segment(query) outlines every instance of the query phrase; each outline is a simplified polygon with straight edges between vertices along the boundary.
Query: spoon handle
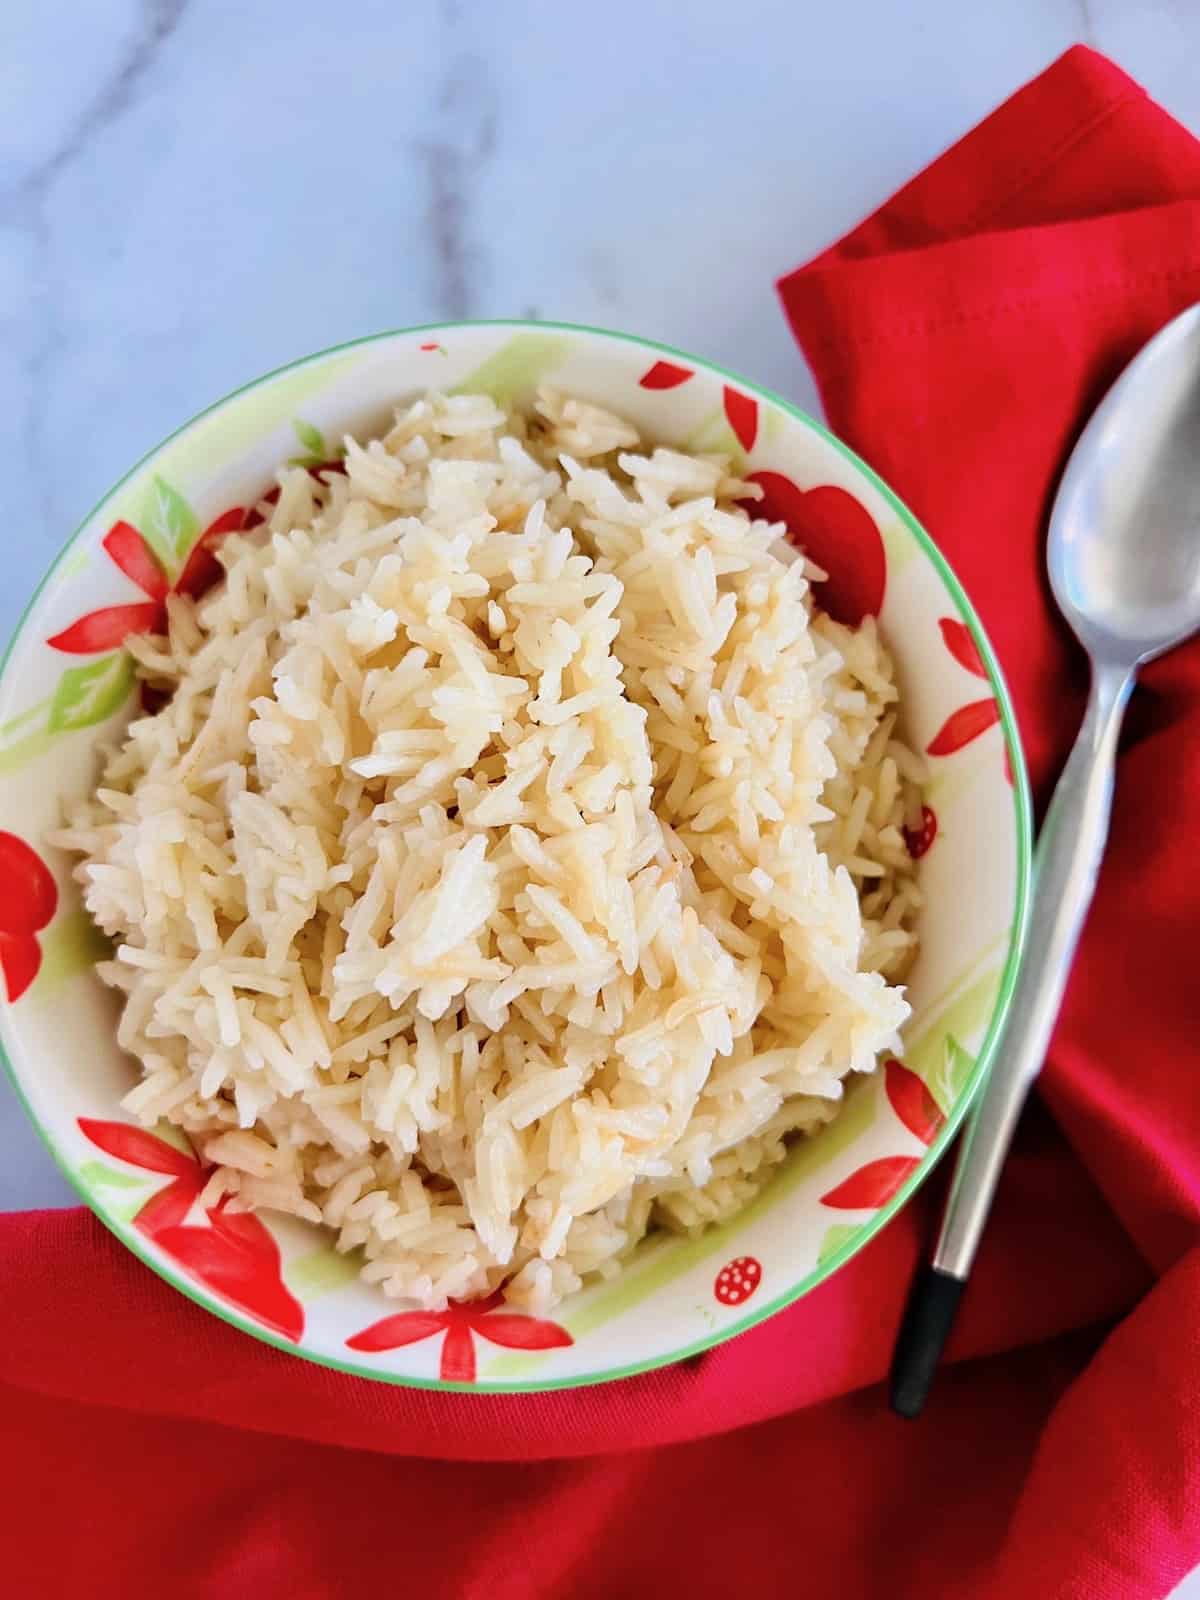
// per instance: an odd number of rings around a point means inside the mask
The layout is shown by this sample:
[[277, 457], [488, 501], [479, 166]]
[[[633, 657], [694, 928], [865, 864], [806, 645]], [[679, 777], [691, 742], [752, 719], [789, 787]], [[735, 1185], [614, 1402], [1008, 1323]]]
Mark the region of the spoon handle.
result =
[[1000, 1173], [1024, 1100], [1043, 1063], [1093, 893], [1108, 834], [1118, 735], [1137, 668], [1096, 663], [1084, 722], [1046, 814], [1036, 851], [1034, 897], [1026, 947], [999, 1052], [959, 1146], [955, 1171], [933, 1261], [915, 1283], [897, 1343], [891, 1378], [892, 1405], [903, 1415], [914, 1416], [922, 1409], [984, 1228]]

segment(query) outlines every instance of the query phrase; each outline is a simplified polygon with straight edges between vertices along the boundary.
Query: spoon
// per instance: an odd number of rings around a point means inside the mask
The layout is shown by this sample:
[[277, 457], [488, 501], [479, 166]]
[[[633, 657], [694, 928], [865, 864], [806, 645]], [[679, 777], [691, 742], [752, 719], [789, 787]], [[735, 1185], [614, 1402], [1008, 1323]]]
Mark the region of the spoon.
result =
[[1198, 304], [1176, 318], [1145, 346], [1101, 402], [1070, 457], [1051, 513], [1047, 554], [1050, 582], [1057, 604], [1090, 658], [1091, 691], [1083, 723], [1046, 815], [1036, 851], [1034, 896], [1027, 945], [999, 1052], [963, 1138], [933, 1261], [917, 1275], [898, 1337], [891, 1372], [891, 1406], [903, 1416], [916, 1417], [925, 1401], [978, 1247], [1005, 1157], [1025, 1098], [1043, 1063], [1096, 882], [1109, 827], [1118, 735], [1139, 667], [1200, 630], [1200, 308]]

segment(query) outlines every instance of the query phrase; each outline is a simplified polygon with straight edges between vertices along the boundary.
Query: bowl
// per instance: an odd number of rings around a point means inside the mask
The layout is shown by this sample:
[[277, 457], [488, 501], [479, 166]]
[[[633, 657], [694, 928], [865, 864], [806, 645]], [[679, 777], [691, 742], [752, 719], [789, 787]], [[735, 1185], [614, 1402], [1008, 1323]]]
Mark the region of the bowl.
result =
[[[838, 1270], [906, 1202], [945, 1149], [987, 1070], [1012, 992], [1024, 934], [1031, 857], [1028, 788], [1011, 705], [991, 648], [968, 599], [930, 538], [876, 474], [811, 417], [745, 379], [693, 356], [631, 336], [567, 325], [511, 322], [443, 325], [383, 334], [308, 357], [255, 381], [194, 418], [127, 473], [76, 531], [30, 603], [0, 669], [1, 1046], [20, 1100], [60, 1166], [98, 1217], [151, 1269], [207, 1310], [269, 1344], [362, 1377], [432, 1387], [528, 1392], [616, 1379], [698, 1353], [774, 1314]], [[64, 808], [94, 782], [99, 747], [117, 737], [137, 698], [123, 633], [151, 626], [161, 599], [138, 588], [127, 523], [177, 577], [200, 532], [260, 498], [282, 460], [330, 458], [343, 434], [381, 424], [395, 403], [427, 389], [486, 391], [502, 402], [522, 401], [542, 379], [629, 417], [657, 442], [730, 454], [739, 473], [763, 484], [767, 508], [831, 575], [822, 597], [836, 615], [875, 613], [896, 662], [907, 741], [930, 758], [922, 827], [908, 838], [924, 899], [903, 1056], [856, 1082], [834, 1122], [794, 1149], [769, 1185], [732, 1221], [698, 1237], [648, 1237], [614, 1279], [583, 1288], [545, 1320], [495, 1315], [484, 1303], [413, 1321], [361, 1280], [319, 1227], [272, 1215], [164, 1231], [153, 1220], [186, 1214], [202, 1183], [198, 1160], [177, 1129], [141, 1130], [118, 1106], [137, 1073], [115, 1042], [117, 1000], [91, 970], [105, 947], [83, 908], [67, 858], [44, 843]]]

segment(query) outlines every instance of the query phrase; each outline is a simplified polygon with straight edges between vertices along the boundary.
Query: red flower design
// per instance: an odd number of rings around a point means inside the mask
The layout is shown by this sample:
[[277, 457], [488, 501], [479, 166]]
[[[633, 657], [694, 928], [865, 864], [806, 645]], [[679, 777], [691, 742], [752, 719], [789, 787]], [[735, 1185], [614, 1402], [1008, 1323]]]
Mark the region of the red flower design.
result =
[[[963, 705], [950, 715], [926, 748], [929, 754], [944, 756], [952, 754], [984, 733], [1000, 719], [999, 704], [990, 697]], [[946, 647], [960, 665], [974, 676], [986, 679], [987, 673], [971, 631], [958, 619], [944, 617], [939, 619], [939, 627]], [[1006, 746], [1005, 753], [1005, 770], [1008, 781], [1012, 783], [1011, 764]]]
[[694, 375], [692, 370], [668, 361], [658, 360], [639, 378], [639, 386], [651, 390], [664, 390], [676, 387], [690, 380]]
[[930, 755], [947, 756], [956, 752], [991, 728], [1000, 718], [999, 706], [994, 698], [990, 697], [963, 705], [950, 715], [926, 748]]
[[165, 601], [169, 587], [166, 575], [157, 557], [149, 548], [140, 532], [127, 522], [117, 521], [109, 531], [102, 543], [114, 562], [153, 602]]
[[821, 1197], [821, 1203], [834, 1208], [847, 1210], [876, 1209], [892, 1197], [919, 1164], [920, 1158], [913, 1156], [892, 1156], [879, 1159], [866, 1164], [833, 1189]]
[[249, 1313], [265, 1325], [294, 1342], [300, 1339], [304, 1326], [304, 1311], [282, 1282], [279, 1253], [274, 1237], [257, 1216], [250, 1212], [228, 1213], [220, 1204], [207, 1212], [210, 1227], [176, 1225], [161, 1228], [155, 1238], [160, 1248], [212, 1290]]
[[754, 1294], [762, 1280], [762, 1266], [756, 1258], [744, 1256], [730, 1261], [719, 1272], [714, 1282], [713, 1292], [716, 1299], [723, 1305], [734, 1306], [742, 1304]]
[[857, 627], [867, 615], [876, 616], [882, 608], [886, 584], [886, 556], [881, 536], [869, 511], [841, 487], [826, 484], [804, 492], [784, 474], [763, 469], [749, 474], [746, 481], [758, 484], [764, 492], [760, 500], [743, 502], [751, 515], [786, 523], [791, 539], [813, 563], [826, 571], [827, 579], [814, 585], [814, 596], [823, 609], [838, 622]]
[[261, 518], [252, 518], [242, 506], [224, 511], [196, 539], [176, 580], [171, 584], [157, 554], [134, 526], [121, 520], [114, 524], [103, 539], [104, 548], [116, 566], [149, 598], [145, 601], [108, 607], [86, 614], [47, 641], [52, 647], [69, 654], [90, 654], [120, 646], [131, 633], [165, 632], [168, 594], [175, 593], [197, 598], [218, 580], [222, 572], [215, 554], [215, 546], [227, 533], [245, 529]]
[[39, 856], [24, 840], [9, 832], [0, 830], [0, 968], [3, 972], [7, 997], [12, 1004], [30, 987], [41, 965], [41, 950], [36, 934], [51, 921], [57, 905], [58, 893], [54, 878]]
[[219, 515], [197, 539], [190, 550], [183, 569], [173, 586], [173, 591], [196, 600], [218, 582], [223, 572], [215, 552], [215, 546], [227, 533], [241, 531], [252, 524], [245, 508], [235, 506]]
[[937, 816], [929, 806], [923, 804], [921, 822], [919, 827], [904, 830], [904, 840], [910, 856], [915, 860], [919, 859], [927, 853], [936, 839], [938, 828]]
[[924, 1143], [930, 1144], [944, 1123], [944, 1117], [939, 1107], [923, 1081], [899, 1061], [891, 1057], [885, 1064], [886, 1086], [887, 1095], [894, 1111], [905, 1127]]
[[15, 1003], [27, 990], [35, 979], [41, 963], [41, 950], [37, 939], [31, 935], [11, 936], [0, 932], [0, 969], [4, 973], [6, 995], [10, 1003]]
[[726, 385], [723, 392], [723, 401], [726, 417], [736, 437], [744, 450], [748, 452], [752, 450], [757, 433], [758, 421], [758, 404], [756, 400]]
[[967, 671], [980, 678], [986, 678], [987, 674], [974, 639], [966, 625], [959, 620], [944, 616], [939, 621], [939, 627], [948, 650]]
[[573, 1337], [555, 1322], [495, 1310], [502, 1297], [498, 1291], [483, 1301], [452, 1302], [442, 1311], [412, 1311], [393, 1314], [373, 1324], [346, 1340], [347, 1347], [364, 1352], [379, 1352], [418, 1342], [444, 1330], [439, 1373], [444, 1382], [474, 1383], [476, 1376], [474, 1336], [478, 1334], [495, 1344], [511, 1348], [535, 1350], [563, 1347], [573, 1344]]
[[167, 1175], [172, 1180], [150, 1197], [133, 1218], [134, 1226], [195, 1278], [267, 1326], [296, 1342], [304, 1332], [304, 1311], [282, 1282], [280, 1252], [272, 1234], [254, 1213], [227, 1212], [225, 1198], [206, 1210], [207, 1226], [184, 1222], [202, 1192], [211, 1170], [195, 1156], [134, 1125], [80, 1117], [77, 1125], [88, 1140], [111, 1156], [142, 1170]]
[[140, 603], [103, 608], [79, 618], [67, 628], [46, 640], [52, 647], [70, 654], [94, 654], [122, 644], [129, 635], [135, 633], [162, 632], [165, 627], [166, 604]]

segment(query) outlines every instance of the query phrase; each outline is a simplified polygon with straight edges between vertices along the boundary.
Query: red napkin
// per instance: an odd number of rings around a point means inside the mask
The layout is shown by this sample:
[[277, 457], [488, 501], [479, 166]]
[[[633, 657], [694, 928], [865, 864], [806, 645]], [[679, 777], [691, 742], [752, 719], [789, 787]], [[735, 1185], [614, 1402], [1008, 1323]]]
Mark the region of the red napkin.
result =
[[[1184, 961], [1200, 896], [1200, 650], [1193, 646], [1154, 665], [1133, 708], [1121, 768], [1111, 850], [1045, 1081], [1046, 1110], [1033, 1106], [1013, 1156], [947, 1367], [919, 1424], [890, 1416], [881, 1384], [906, 1285], [937, 1200], [927, 1193], [848, 1267], [790, 1311], [717, 1351], [639, 1380], [536, 1398], [436, 1395], [351, 1380], [266, 1349], [194, 1308], [126, 1255], [85, 1211], [14, 1216], [0, 1220], [0, 1570], [6, 1595], [334, 1596], [403, 1590], [426, 1599], [758, 1594], [1128, 1600], [1161, 1595], [1200, 1559], [1200, 1059]], [[1200, 297], [1200, 147], [1109, 62], [1072, 50], [844, 241], [780, 285], [792, 325], [817, 372], [832, 424], [896, 486], [946, 550], [981, 610], [1012, 684], [1041, 800], [1069, 746], [1083, 701], [1083, 665], [1044, 591], [1041, 554], [1045, 506], [1072, 436], [1119, 367], [1167, 318]]]

